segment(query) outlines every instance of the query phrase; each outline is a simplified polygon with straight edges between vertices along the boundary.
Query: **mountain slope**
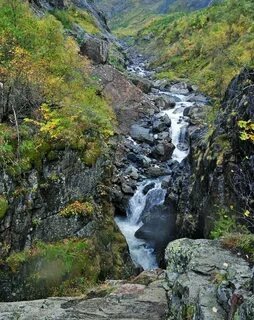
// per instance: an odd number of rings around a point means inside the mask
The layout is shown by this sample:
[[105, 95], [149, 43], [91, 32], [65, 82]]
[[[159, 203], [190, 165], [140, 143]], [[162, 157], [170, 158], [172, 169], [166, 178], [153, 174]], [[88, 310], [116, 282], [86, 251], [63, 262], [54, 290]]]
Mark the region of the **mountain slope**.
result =
[[202, 90], [213, 96], [221, 97], [230, 81], [240, 70], [242, 67], [253, 66], [254, 38], [253, 34], [254, 26], [254, 15], [253, 2], [249, 0], [238, 1], [234, 0], [228, 0], [220, 4], [216, 5], [206, 9], [191, 13], [186, 14], [180, 13], [161, 16], [149, 20], [136, 35], [136, 43], [139, 50], [153, 58], [153, 67], [158, 67], [159, 77], [173, 79], [180, 78], [189, 79], [199, 85]]
[[150, 15], [165, 13], [172, 11], [190, 11], [200, 9], [212, 4], [214, 2], [210, 0], [193, 0], [189, 1], [185, 0], [159, 0], [155, 1], [147, 0], [140, 0], [136, 1], [132, 0], [128, 0], [123, 2], [118, 0], [95, 0], [96, 5], [103, 11], [106, 13], [109, 18], [110, 25], [114, 30], [120, 28], [128, 27], [128, 28], [137, 23], [139, 26], [142, 21]]

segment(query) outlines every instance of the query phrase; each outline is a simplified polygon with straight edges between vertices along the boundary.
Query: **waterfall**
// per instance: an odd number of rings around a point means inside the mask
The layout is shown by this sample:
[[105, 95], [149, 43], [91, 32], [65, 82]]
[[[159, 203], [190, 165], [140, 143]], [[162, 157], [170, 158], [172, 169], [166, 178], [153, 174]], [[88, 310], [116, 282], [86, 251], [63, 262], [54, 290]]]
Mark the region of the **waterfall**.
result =
[[[147, 244], [145, 240], [139, 239], [135, 237], [136, 231], [140, 229], [143, 224], [142, 220], [145, 214], [150, 212], [153, 207], [164, 204], [167, 189], [162, 189], [160, 179], [156, 180], [145, 179], [140, 183], [134, 195], [129, 201], [126, 217], [116, 217], [116, 221], [121, 231], [124, 235], [128, 244], [130, 253], [134, 263], [145, 270], [150, 270], [158, 267], [155, 253], [153, 248]], [[183, 94], [179, 94], [174, 91], [163, 91], [157, 90], [156, 96], [167, 95], [173, 98], [177, 102], [174, 108], [162, 111], [162, 115], [167, 114], [171, 121], [170, 135], [175, 148], [171, 159], [181, 163], [186, 158], [189, 153], [188, 137], [187, 134], [188, 121], [184, 115], [185, 108], [193, 106], [194, 102], [187, 102], [187, 96]], [[142, 65], [133, 65], [128, 68], [129, 71], [143, 77], [149, 77], [150, 73], [144, 69]], [[131, 139], [131, 141], [137, 145], [138, 143]]]
[[[153, 248], [149, 247], [146, 242], [135, 237], [135, 233], [142, 225], [142, 212], [149, 210], [154, 206], [159, 205], [164, 203], [166, 192], [166, 190], [161, 188], [161, 182], [152, 180], [145, 180], [140, 184], [132, 198], [130, 200], [126, 218], [116, 217], [116, 221], [121, 231], [124, 235], [127, 241], [132, 259], [135, 264], [139, 267], [141, 267], [145, 270], [149, 270], [154, 269], [158, 267], [155, 256]], [[145, 188], [152, 184], [153, 184], [151, 189], [145, 194]]]

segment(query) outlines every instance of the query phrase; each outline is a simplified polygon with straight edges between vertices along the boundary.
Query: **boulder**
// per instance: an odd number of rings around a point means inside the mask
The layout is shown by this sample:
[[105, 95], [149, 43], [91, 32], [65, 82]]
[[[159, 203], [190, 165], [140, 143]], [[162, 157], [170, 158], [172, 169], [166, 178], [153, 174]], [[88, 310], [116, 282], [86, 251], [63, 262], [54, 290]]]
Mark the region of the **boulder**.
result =
[[175, 84], [170, 87], [170, 92], [177, 94], [187, 95], [190, 92], [187, 84], [183, 82], [180, 82]]
[[123, 192], [126, 194], [131, 195], [135, 194], [134, 193], [134, 191], [132, 187], [127, 183], [122, 183], [121, 187]]
[[107, 41], [97, 38], [93, 36], [86, 36], [84, 42], [81, 44], [80, 49], [81, 54], [86, 56], [90, 59], [96, 64], [103, 64], [107, 62], [109, 46]]
[[135, 180], [137, 180], [139, 176], [138, 169], [131, 165], [125, 170], [125, 174], [126, 174], [131, 178]]
[[176, 218], [175, 211], [175, 207], [172, 203], [169, 205], [160, 205], [152, 207], [148, 212], [144, 212], [142, 220], [144, 224], [136, 231], [135, 235], [137, 238], [146, 240], [146, 242], [154, 248], [157, 258], [158, 263], [161, 263], [163, 259], [165, 249], [169, 242], [175, 239], [175, 224]]
[[174, 146], [172, 143], [164, 142], [157, 144], [152, 150], [151, 155], [156, 159], [163, 161], [169, 160], [171, 158], [175, 147]]
[[155, 102], [154, 100], [156, 106], [159, 108], [163, 110], [167, 109], [174, 108], [176, 104], [175, 100], [171, 97], [167, 95], [162, 95], [157, 97], [156, 96]]
[[155, 133], [159, 133], [167, 130], [171, 125], [171, 121], [168, 115], [166, 113], [165, 115], [158, 117], [156, 117], [154, 122], [153, 123], [153, 132]]
[[130, 79], [132, 82], [134, 84], [141, 90], [145, 93], [148, 94], [151, 90], [152, 85], [151, 81], [150, 81], [147, 79], [140, 77], [136, 76], [132, 76]]
[[198, 240], [180, 239], [170, 243], [166, 249], [167, 277], [169, 287], [172, 294], [169, 300], [169, 319], [177, 319], [181, 320], [190, 319], [216, 320], [233, 319], [249, 320], [253, 319], [254, 311], [254, 296], [252, 292], [253, 280], [253, 274], [247, 262], [241, 258], [222, 248], [219, 241], [207, 240]]
[[154, 139], [151, 133], [150, 134], [150, 130], [139, 125], [136, 124], [131, 126], [130, 134], [132, 138], [141, 142], [144, 142], [149, 144], [153, 144], [154, 140]]
[[163, 176], [169, 175], [171, 172], [170, 170], [164, 167], [160, 167], [156, 165], [154, 166], [152, 166], [147, 169], [147, 176], [150, 178], [157, 178]]

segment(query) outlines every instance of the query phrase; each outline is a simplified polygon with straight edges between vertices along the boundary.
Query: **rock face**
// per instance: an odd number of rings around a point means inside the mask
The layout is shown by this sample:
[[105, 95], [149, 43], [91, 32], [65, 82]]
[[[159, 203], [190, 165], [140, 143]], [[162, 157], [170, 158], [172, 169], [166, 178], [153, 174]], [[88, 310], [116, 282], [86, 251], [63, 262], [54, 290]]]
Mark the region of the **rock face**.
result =
[[[122, 281], [110, 281], [105, 284], [97, 294], [92, 292], [90, 293], [91, 299], [79, 298], [54, 298], [27, 302], [5, 303], [0, 303], [0, 320], [10, 320], [16, 318], [24, 320], [36, 319], [49, 320], [63, 320], [61, 319], [71, 320], [75, 319], [94, 320], [103, 319], [108, 320], [117, 319], [122, 320], [126, 319], [141, 320], [167, 320], [167, 305], [166, 292], [163, 287], [164, 281], [164, 272], [148, 272], [142, 274], [131, 283], [126, 283]], [[92, 297], [98, 295], [97, 299]], [[106, 292], [112, 292], [109, 294]]]
[[[243, 70], [240, 75], [234, 78], [229, 86], [222, 104], [221, 110], [219, 111], [213, 128], [208, 129], [204, 123], [204, 114], [197, 106], [188, 111], [192, 124], [189, 129], [191, 147], [190, 158], [189, 156], [191, 174], [182, 185], [185, 190], [181, 192], [182, 199], [179, 203], [179, 234], [185, 236], [190, 236], [206, 237], [213, 227], [214, 221], [219, 218], [222, 209], [229, 216], [235, 216], [242, 220], [242, 216], [246, 209], [253, 213], [254, 207], [253, 199], [254, 191], [254, 162], [253, 143], [249, 140], [244, 141], [240, 139], [241, 129], [237, 122], [241, 120], [249, 121], [253, 123], [254, 119], [254, 92], [253, 87], [254, 81], [253, 70]], [[248, 226], [252, 225], [251, 215], [245, 220]]]
[[[102, 189], [102, 182], [107, 180], [105, 159], [100, 159], [94, 167], [89, 168], [82, 162], [77, 152], [73, 151], [60, 151], [55, 153], [55, 159], [45, 159], [41, 170], [33, 170], [17, 181], [3, 171], [0, 172], [0, 194], [4, 194], [8, 200], [8, 209], [4, 217], [0, 221], [0, 253], [2, 258], [7, 257], [9, 254], [31, 248], [37, 241], [46, 243], [60, 241], [71, 238], [84, 239], [89, 239], [100, 257], [101, 270], [104, 276], [122, 277], [121, 264], [124, 270], [129, 265], [128, 250], [124, 240], [114, 222], [114, 211], [109, 202], [106, 188]], [[29, 285], [29, 279], [35, 270], [43, 273], [43, 258], [30, 263], [26, 261], [12, 272], [8, 264], [0, 262], [0, 300], [5, 301], [39, 298], [47, 296], [56, 284], [50, 282], [42, 291], [40, 286]], [[65, 216], [61, 214], [61, 210], [68, 210], [70, 205], [81, 204], [87, 202], [94, 207], [92, 214], [72, 214]], [[104, 266], [111, 265], [113, 274], [109, 276], [110, 271], [105, 271]], [[107, 250], [108, 254], [104, 256], [104, 250]], [[119, 269], [115, 274], [113, 270]], [[115, 261], [120, 258], [117, 263]]]
[[122, 73], [109, 65], [100, 65], [94, 68], [94, 75], [100, 79], [103, 89], [103, 93], [112, 105], [116, 115], [119, 125], [120, 132], [126, 134], [129, 132], [131, 125], [135, 123], [139, 118], [146, 115], [150, 113], [154, 114], [154, 107], [150, 100], [145, 96], [141, 90], [134, 85], [131, 81], [127, 80], [126, 76]]
[[223, 249], [218, 241], [180, 239], [169, 244], [166, 250], [167, 272], [167, 279], [169, 287], [169, 319], [176, 320], [194, 319], [199, 320], [218, 320], [231, 319], [251, 320], [254, 316], [254, 296], [252, 291], [253, 287], [253, 274], [247, 262], [240, 258]]
[[45, 11], [56, 9], [61, 9], [59, 10], [65, 9], [73, 5], [77, 7], [78, 8], [83, 9], [89, 12], [93, 17], [94, 18], [97, 25], [103, 34], [108, 37], [111, 38], [105, 17], [101, 11], [97, 8], [94, 2], [95, 1], [85, 0], [30, 0], [31, 5], [33, 5], [36, 11], [39, 10], [44, 10], [42, 11], [47, 10]]

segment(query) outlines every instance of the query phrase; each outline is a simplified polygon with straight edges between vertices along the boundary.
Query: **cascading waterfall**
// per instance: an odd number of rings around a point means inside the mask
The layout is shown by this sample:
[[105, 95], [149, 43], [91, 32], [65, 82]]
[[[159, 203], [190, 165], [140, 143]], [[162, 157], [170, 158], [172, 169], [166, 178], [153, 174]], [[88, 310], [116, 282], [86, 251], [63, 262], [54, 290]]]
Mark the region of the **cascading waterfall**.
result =
[[[135, 237], [135, 233], [142, 225], [141, 217], [144, 210], [146, 206], [148, 211], [152, 206], [163, 204], [165, 199], [166, 190], [161, 188], [161, 182], [157, 181], [150, 180], [146, 180], [140, 184], [136, 191], [134, 195], [130, 200], [126, 218], [118, 217], [117, 216], [116, 221], [121, 231], [124, 235], [127, 241], [132, 259], [136, 265], [141, 267], [145, 270], [150, 270], [158, 267], [154, 253], [154, 250], [146, 244], [146, 242]], [[154, 184], [152, 188], [145, 194], [145, 188], [152, 183]]]
[[[138, 187], [133, 197], [129, 200], [129, 204], [127, 212], [127, 217], [116, 217], [116, 221], [121, 231], [124, 235], [127, 241], [132, 259], [137, 266], [141, 267], [145, 270], [151, 270], [158, 267], [154, 250], [143, 240], [135, 238], [135, 232], [143, 225], [142, 220], [142, 214], [149, 211], [153, 207], [164, 203], [166, 194], [166, 190], [161, 188], [161, 182], [158, 180], [153, 180], [145, 179]], [[159, 91], [157, 95], [168, 95], [176, 98], [176, 104], [174, 108], [162, 112], [162, 114], [167, 114], [171, 120], [171, 134], [172, 142], [175, 147], [171, 160], [175, 160], [180, 163], [184, 159], [186, 158], [189, 152], [189, 148], [186, 137], [188, 124], [184, 115], [185, 108], [193, 106], [193, 102], [187, 102], [185, 95], [175, 93], [168, 91]], [[134, 66], [129, 67], [129, 71], [144, 77], [149, 76], [149, 72], [145, 70], [142, 66]], [[147, 192], [145, 192], [148, 185], [152, 185]]]

